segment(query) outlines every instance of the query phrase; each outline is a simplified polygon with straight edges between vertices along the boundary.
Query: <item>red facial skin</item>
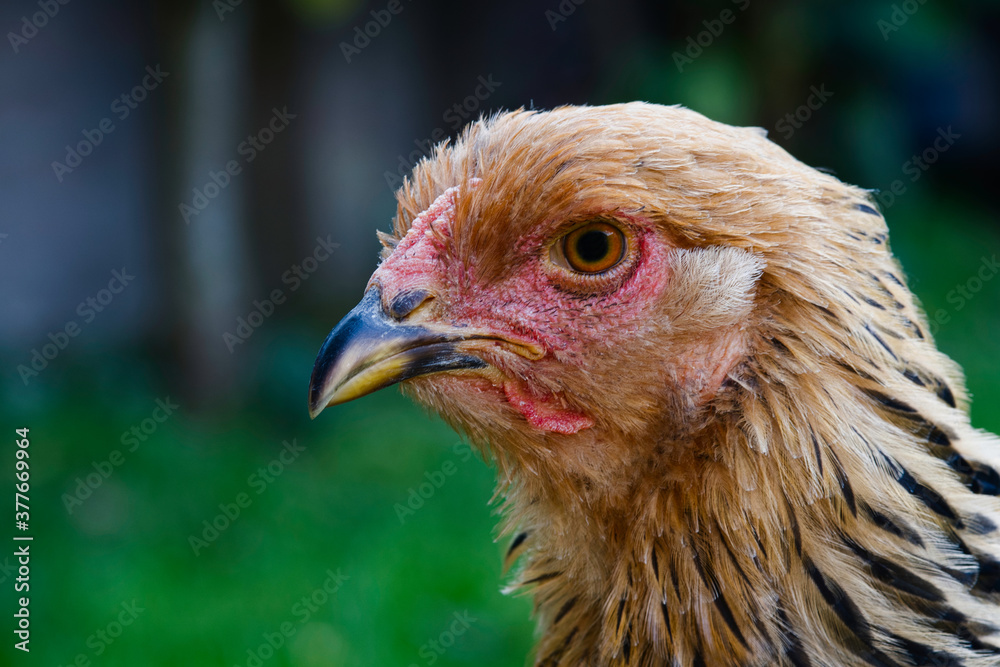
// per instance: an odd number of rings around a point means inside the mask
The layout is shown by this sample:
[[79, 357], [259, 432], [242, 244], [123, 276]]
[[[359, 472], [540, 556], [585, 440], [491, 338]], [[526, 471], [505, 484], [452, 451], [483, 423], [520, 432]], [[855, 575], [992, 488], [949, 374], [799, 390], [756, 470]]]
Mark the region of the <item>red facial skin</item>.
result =
[[503, 373], [503, 383], [494, 383], [499, 400], [506, 400], [536, 429], [569, 435], [594, 426], [593, 418], [571, 406], [541, 378], [546, 361], [582, 366], [587, 355], [600, 355], [602, 349], [624, 341], [644, 327], [651, 304], [660, 296], [670, 280], [669, 247], [645, 220], [616, 211], [594, 211], [594, 216], [613, 217], [630, 230], [633, 257], [622, 260], [624, 272], [613, 278], [578, 275], [552, 264], [548, 254], [551, 242], [569, 230], [557, 226], [512, 242], [512, 256], [523, 258], [500, 282], [478, 285], [465, 260], [451, 252], [451, 234], [458, 188], [450, 188], [439, 196], [429, 208], [419, 215], [394, 251], [374, 273], [369, 284], [379, 283], [386, 303], [403, 291], [422, 288], [437, 296], [440, 316], [450, 324], [512, 340], [532, 343], [546, 352], [538, 364], [507, 353], [485, 351], [484, 358]]

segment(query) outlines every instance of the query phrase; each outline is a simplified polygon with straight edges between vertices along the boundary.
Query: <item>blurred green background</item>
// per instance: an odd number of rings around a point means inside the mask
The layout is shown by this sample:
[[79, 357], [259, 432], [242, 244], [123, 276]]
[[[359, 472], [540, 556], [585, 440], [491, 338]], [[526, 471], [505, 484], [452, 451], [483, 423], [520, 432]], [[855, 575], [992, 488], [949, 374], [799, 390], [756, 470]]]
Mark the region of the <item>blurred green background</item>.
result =
[[[0, 551], [2, 665], [520, 665], [532, 645], [531, 600], [500, 595], [502, 543], [495, 543], [491, 469], [439, 421], [389, 390], [334, 409], [310, 423], [304, 403], [313, 358], [328, 331], [358, 298], [378, 258], [374, 230], [389, 227], [399, 178], [437, 139], [452, 135], [465, 118], [504, 108], [641, 100], [684, 105], [728, 123], [761, 126], [798, 158], [864, 187], [880, 190], [893, 244], [929, 314], [940, 347], [965, 366], [976, 426], [1000, 432], [1000, 281], [976, 272], [1000, 250], [996, 197], [1000, 6], [993, 2], [687, 2], [556, 0], [483, 3], [342, 0], [42, 3], [17, 0], [0, 8], [0, 118], [0, 428], [6, 432], [1, 467], [12, 504], [15, 428], [31, 428], [31, 654], [13, 650], [14, 541]], [[949, 129], [959, 137], [927, 158], [926, 170], [912, 161]], [[33, 376], [31, 356], [59, 339], [66, 345]], [[101, 295], [116, 269], [136, 276], [120, 294]], [[328, 259], [310, 264], [319, 237], [339, 245]], [[59, 337], [71, 321], [81, 328], [74, 338]], [[239, 328], [260, 307], [259, 327]], [[257, 306], [282, 289], [281, 304]], [[3, 535], [18, 534], [9, 515]]]

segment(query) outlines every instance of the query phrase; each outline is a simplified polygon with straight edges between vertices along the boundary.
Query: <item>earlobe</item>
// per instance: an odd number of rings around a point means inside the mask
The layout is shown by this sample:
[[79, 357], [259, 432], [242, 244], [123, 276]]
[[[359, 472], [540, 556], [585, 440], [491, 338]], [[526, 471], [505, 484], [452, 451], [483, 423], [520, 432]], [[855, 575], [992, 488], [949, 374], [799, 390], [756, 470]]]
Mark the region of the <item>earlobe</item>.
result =
[[726, 379], [737, 370], [747, 353], [746, 333], [742, 329], [732, 328], [714, 340], [707, 352], [700, 360], [701, 366], [701, 372], [694, 378], [690, 389], [695, 397], [695, 404], [700, 407], [715, 398]]
[[747, 251], [727, 246], [713, 246], [708, 248], [678, 249], [671, 252], [670, 262], [673, 267], [673, 277], [666, 298], [671, 322], [676, 326], [704, 331], [738, 324], [746, 320], [752, 312], [758, 283], [764, 269], [764, 263], [761, 258]]
[[764, 268], [764, 260], [747, 251], [727, 246], [714, 246], [709, 248], [679, 249], [670, 252], [670, 262], [673, 268], [673, 278], [663, 297], [667, 315], [677, 340], [688, 340], [678, 351], [673, 363], [684, 394], [691, 397], [694, 407], [703, 406], [714, 398], [727, 378], [747, 355], [746, 329], [754, 308], [758, 283]]

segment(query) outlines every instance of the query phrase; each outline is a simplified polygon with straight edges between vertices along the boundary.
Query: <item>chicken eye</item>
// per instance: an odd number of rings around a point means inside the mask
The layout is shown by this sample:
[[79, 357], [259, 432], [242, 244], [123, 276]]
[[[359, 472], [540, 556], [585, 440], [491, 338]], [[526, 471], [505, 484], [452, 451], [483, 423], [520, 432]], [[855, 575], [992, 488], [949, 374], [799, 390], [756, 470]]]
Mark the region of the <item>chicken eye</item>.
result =
[[570, 232], [557, 244], [568, 268], [580, 273], [595, 274], [607, 271], [619, 263], [625, 254], [626, 240], [622, 231], [616, 227], [605, 222], [590, 222]]

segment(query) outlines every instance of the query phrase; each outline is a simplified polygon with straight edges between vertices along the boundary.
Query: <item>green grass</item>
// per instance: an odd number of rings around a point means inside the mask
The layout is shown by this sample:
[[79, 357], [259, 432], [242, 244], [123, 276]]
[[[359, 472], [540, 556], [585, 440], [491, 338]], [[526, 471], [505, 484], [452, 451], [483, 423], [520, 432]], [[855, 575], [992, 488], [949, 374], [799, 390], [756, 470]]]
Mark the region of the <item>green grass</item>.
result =
[[[530, 601], [500, 595], [502, 544], [493, 544], [492, 473], [478, 456], [452, 450], [459, 438], [391, 390], [333, 410], [311, 423], [304, 414], [288, 432], [277, 430], [264, 415], [248, 413], [206, 420], [181, 409], [132, 454], [70, 515], [59, 498], [120, 445], [120, 434], [147, 416], [151, 406], [119, 414], [81, 388], [74, 400], [51, 406], [45, 418], [31, 419], [33, 486], [32, 664], [70, 665], [79, 653], [101, 665], [247, 665], [248, 653], [288, 621], [295, 631], [264, 665], [425, 665], [429, 659], [420, 647], [446, 630], [458, 611], [477, 619], [434, 664], [441, 665], [520, 665], [531, 646]], [[232, 503], [244, 491], [253, 502], [196, 557], [188, 539], [220, 513], [219, 503]], [[450, 459], [457, 468], [419, 509], [402, 524], [393, 505], [406, 502], [407, 492]], [[307, 450], [261, 491], [247, 477], [276, 458], [283, 440], [295, 438]], [[116, 619], [122, 603], [134, 600], [144, 611], [99, 657], [95, 653], [103, 642], [87, 639]], [[321, 587], [329, 569], [347, 577], [335, 594], [307, 614], [295, 604]]]
[[1000, 258], [1000, 236], [991, 217], [983, 211], [972, 209], [959, 200], [932, 201], [917, 190], [886, 212], [893, 250], [900, 259], [909, 278], [910, 287], [919, 297], [925, 310], [933, 321], [940, 312], [940, 321], [931, 326], [938, 347], [963, 367], [972, 400], [971, 410], [973, 426], [1000, 433], [1000, 341], [995, 333], [1000, 330], [1000, 275], [993, 276], [983, 282], [979, 290], [966, 299], [956, 290], [960, 286], [969, 286], [969, 281], [976, 278], [984, 259]]

